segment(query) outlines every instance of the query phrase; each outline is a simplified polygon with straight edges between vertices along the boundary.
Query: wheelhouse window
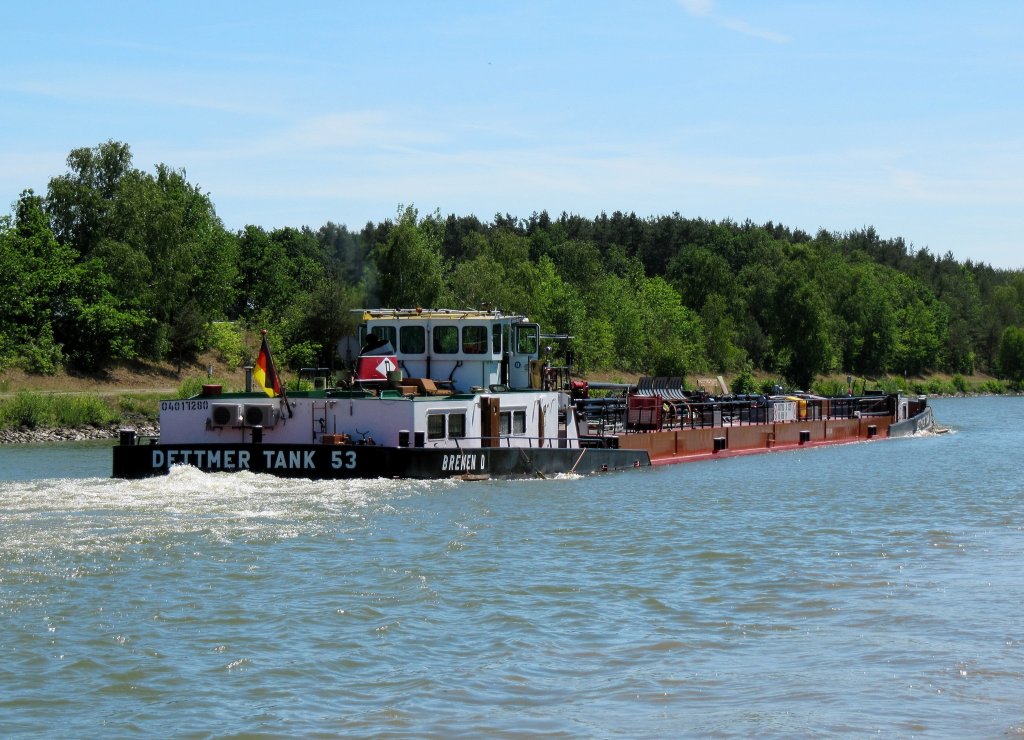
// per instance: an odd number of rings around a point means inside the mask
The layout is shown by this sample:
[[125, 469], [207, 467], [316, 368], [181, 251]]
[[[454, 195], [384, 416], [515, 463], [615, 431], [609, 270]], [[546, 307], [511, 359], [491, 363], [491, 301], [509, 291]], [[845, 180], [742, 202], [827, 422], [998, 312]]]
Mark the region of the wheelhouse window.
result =
[[522, 325], [517, 328], [517, 350], [518, 354], [537, 355], [539, 348], [539, 331], [537, 325]]
[[526, 417], [525, 410], [514, 410], [512, 418], [512, 430], [514, 435], [524, 435], [526, 432]]
[[502, 351], [502, 324], [494, 324], [492, 327], [492, 354], [499, 355]]
[[457, 354], [459, 347], [459, 336], [458, 327], [451, 325], [445, 326], [435, 326], [433, 329], [433, 352], [437, 354]]
[[500, 435], [505, 436], [510, 436], [511, 432], [511, 412], [505, 411], [500, 413]]
[[388, 325], [375, 325], [371, 328], [361, 327], [361, 344], [366, 345], [366, 337], [371, 334], [375, 335], [379, 341], [383, 341], [390, 342], [393, 348], [397, 346], [396, 339], [396, 327]]
[[401, 326], [399, 334], [399, 346], [401, 354], [424, 354], [426, 351], [426, 336], [425, 327], [421, 326]]
[[462, 327], [462, 348], [464, 353], [469, 354], [483, 354], [487, 353], [488, 347], [488, 330], [487, 326], [471, 326]]

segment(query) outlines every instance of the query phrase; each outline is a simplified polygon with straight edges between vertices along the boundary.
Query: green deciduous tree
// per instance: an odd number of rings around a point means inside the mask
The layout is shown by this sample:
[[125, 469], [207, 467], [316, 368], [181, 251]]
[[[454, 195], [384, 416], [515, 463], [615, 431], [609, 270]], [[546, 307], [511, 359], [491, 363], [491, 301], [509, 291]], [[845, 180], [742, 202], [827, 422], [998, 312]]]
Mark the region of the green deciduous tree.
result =
[[775, 307], [773, 333], [777, 353], [781, 360], [781, 368], [787, 380], [802, 389], [809, 389], [816, 374], [830, 371], [833, 366], [833, 347], [830, 329], [830, 317], [820, 292], [812, 283], [800, 279], [799, 274], [792, 270], [777, 284], [773, 302]]
[[51, 373], [59, 369], [64, 359], [58, 338], [54, 334], [55, 315], [74, 288], [76, 251], [63, 246], [55, 239], [42, 208], [42, 199], [29, 191], [23, 192], [18, 202], [15, 219], [0, 226], [0, 367], [22, 358], [30, 371]]
[[52, 220], [54, 233], [58, 241], [73, 248], [84, 257], [88, 257], [102, 239], [111, 237], [110, 211], [119, 196], [121, 181], [132, 169], [130, 147], [126, 144], [110, 140], [93, 148], [75, 148], [67, 158], [68, 173], [51, 179], [46, 199], [46, 209]]
[[936, 300], [930, 290], [903, 273], [897, 273], [893, 281], [895, 290], [894, 305], [896, 320], [896, 334], [893, 346], [893, 369], [904, 374], [918, 374], [929, 368], [937, 367], [945, 340], [948, 319], [945, 304]]
[[150, 264], [149, 281], [141, 296], [120, 295], [125, 302], [137, 305], [156, 319], [155, 332], [150, 335], [147, 350], [156, 359], [173, 355], [180, 359], [191, 358], [202, 337], [203, 327], [208, 321], [225, 317], [234, 299], [237, 277], [238, 247], [236, 239], [225, 231], [208, 196], [186, 180], [185, 173], [160, 164], [154, 176], [135, 169], [123, 175], [111, 212], [110, 236], [136, 253], [138, 262]]
[[488, 254], [480, 254], [473, 258], [455, 264], [450, 274], [449, 289], [453, 307], [487, 307], [511, 310], [522, 302], [522, 298], [510, 280], [505, 266]]
[[718, 372], [725, 372], [736, 368], [743, 362], [744, 352], [736, 346], [736, 329], [725, 298], [717, 293], [713, 293], [708, 296], [700, 313], [705, 335], [705, 352], [712, 368]]
[[89, 371], [99, 370], [121, 361], [139, 357], [138, 337], [151, 336], [154, 321], [144, 310], [126, 309], [113, 293], [114, 286], [111, 277], [101, 270], [97, 260], [89, 260], [76, 266], [76, 288], [67, 298], [65, 305], [60, 312], [61, 320], [57, 322], [58, 334], [73, 367]]
[[[180, 360], [194, 355], [206, 322], [226, 315], [233, 301], [238, 257], [236, 239], [224, 230], [208, 195], [186, 180], [185, 172], [158, 164], [154, 175], [132, 168], [129, 146], [112, 140], [93, 148], [75, 149], [68, 158], [69, 173], [51, 179], [45, 204], [58, 240], [76, 249], [86, 289], [72, 301], [89, 330], [66, 340], [76, 345], [81, 360], [101, 366], [129, 351], [129, 343], [116, 336], [119, 327], [133, 327], [132, 353], [139, 350], [156, 359], [173, 356]], [[74, 324], [72, 311], [63, 316], [64, 324]], [[116, 346], [87, 345], [111, 340]]]
[[644, 344], [643, 353], [646, 358], [646, 367], [651, 374], [662, 376], [684, 376], [688, 373], [702, 370], [706, 365], [704, 351], [705, 342], [700, 317], [684, 305], [678, 293], [662, 277], [645, 278], [640, 287], [638, 299], [640, 305], [644, 331]]
[[79, 260], [76, 250], [64, 246], [54, 237], [39, 197], [27, 192], [21, 197], [13, 229], [6, 230], [0, 237], [0, 322], [10, 350], [25, 360], [31, 371], [54, 372], [65, 358], [72, 367], [90, 370], [137, 356], [137, 338], [149, 322], [142, 312], [123, 307], [113, 293], [113, 280], [97, 259]]
[[1000, 342], [998, 363], [1001, 376], [1009, 379], [1019, 386], [1024, 380], [1024, 328], [1017, 326], [1009, 326], [1004, 331]]
[[364, 296], [361, 288], [324, 276], [296, 304], [295, 330], [290, 337], [293, 342], [307, 343], [314, 348], [317, 366], [335, 369], [337, 362], [336, 342], [342, 337], [355, 335], [360, 316], [352, 311], [363, 306]]
[[418, 213], [414, 207], [409, 206], [400, 210], [397, 222], [391, 230], [386, 241], [376, 246], [375, 255], [378, 279], [380, 305], [399, 307], [435, 306], [442, 297], [444, 289], [444, 266], [441, 250], [441, 236], [429, 221], [418, 221]]
[[842, 288], [837, 307], [840, 326], [838, 332], [841, 338], [843, 367], [849, 371], [858, 374], [872, 374], [889, 372], [891, 366], [897, 333], [895, 292], [891, 287], [893, 269], [867, 262], [855, 264], [848, 272], [849, 280]]
[[238, 235], [239, 253], [239, 277], [234, 315], [258, 324], [272, 323], [279, 320], [298, 292], [298, 286], [292, 275], [291, 265], [283, 245], [260, 227], [248, 226]]

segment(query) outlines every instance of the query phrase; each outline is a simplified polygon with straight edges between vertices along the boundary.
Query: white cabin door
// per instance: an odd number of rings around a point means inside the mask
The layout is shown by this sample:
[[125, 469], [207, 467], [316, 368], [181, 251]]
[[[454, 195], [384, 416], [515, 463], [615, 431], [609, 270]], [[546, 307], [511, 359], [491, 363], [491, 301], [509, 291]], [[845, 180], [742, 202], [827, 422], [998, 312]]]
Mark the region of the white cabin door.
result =
[[539, 359], [540, 328], [539, 324], [534, 323], [514, 324], [512, 330], [512, 340], [510, 349], [509, 384], [511, 388], [530, 388], [530, 361]]

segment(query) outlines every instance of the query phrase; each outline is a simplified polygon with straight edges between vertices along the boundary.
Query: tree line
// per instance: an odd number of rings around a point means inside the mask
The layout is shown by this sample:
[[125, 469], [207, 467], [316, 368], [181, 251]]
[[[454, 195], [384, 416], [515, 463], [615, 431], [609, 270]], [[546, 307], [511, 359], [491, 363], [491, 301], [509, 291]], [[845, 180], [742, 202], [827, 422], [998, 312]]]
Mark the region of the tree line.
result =
[[353, 231], [332, 221], [320, 227], [226, 230], [210, 198], [180, 170], [161, 164], [151, 173], [134, 167], [128, 144], [112, 141], [69, 153], [66, 173], [51, 178], [44, 196], [25, 190], [8, 216], [0, 217], [0, 368], [20, 366], [32, 372], [97, 371], [134, 359], [190, 363], [207, 347], [233, 348], [236, 361], [252, 360], [253, 347], [241, 338], [246, 330], [270, 329], [281, 365], [335, 367], [337, 339], [353, 332], [356, 307], [489, 307], [531, 316], [547, 331], [571, 333], [577, 364], [587, 371], [616, 370], [668, 375], [763, 370], [806, 389], [817, 375], [839, 372], [869, 377], [894, 374], [990, 372], [1020, 383], [1024, 375], [1024, 274], [912, 248], [900, 238], [883, 239], [870, 227], [843, 234], [821, 231], [813, 235], [780, 225], [615, 213], [590, 218], [569, 214], [496, 215], [489, 223], [472, 216], [420, 215], [413, 206], [400, 206], [395, 217]]

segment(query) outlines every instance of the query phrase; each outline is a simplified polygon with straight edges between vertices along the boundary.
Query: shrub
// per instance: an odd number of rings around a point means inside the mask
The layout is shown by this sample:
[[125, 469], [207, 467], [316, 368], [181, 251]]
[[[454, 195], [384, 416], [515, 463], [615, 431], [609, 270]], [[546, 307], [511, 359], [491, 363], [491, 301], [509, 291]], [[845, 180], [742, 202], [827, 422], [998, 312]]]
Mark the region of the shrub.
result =
[[812, 387], [812, 392], [818, 395], [829, 397], [844, 396], [848, 394], [849, 388], [843, 381], [836, 379], [823, 378], [815, 382]]
[[1006, 392], [1006, 388], [1002, 382], [994, 379], [991, 379], [986, 381], [982, 384], [983, 392], [1000, 395]]
[[62, 427], [99, 426], [108, 424], [118, 418], [108, 403], [96, 396], [48, 395], [30, 392], [22, 392], [0, 405], [0, 426], [29, 429]]
[[225, 389], [229, 388], [228, 382], [215, 377], [199, 376], [185, 377], [180, 384], [175, 394], [175, 398], [180, 399], [187, 399], [201, 394], [203, 386], [209, 384], [216, 385], [220, 385]]
[[892, 393], [905, 392], [909, 389], [905, 378], [898, 376], [886, 376], [879, 379], [877, 383], [879, 388], [886, 393]]
[[200, 394], [202, 390], [202, 386], [207, 383], [207, 380], [201, 377], [186, 377], [180, 384], [176, 393], [175, 397], [179, 399], [185, 399], [193, 397]]
[[52, 427], [56, 420], [52, 413], [52, 407], [47, 401], [47, 397], [39, 393], [27, 392], [21, 392], [0, 405], [0, 421], [4, 427], [25, 428], [33, 429], [39, 427]]
[[968, 385], [966, 380], [962, 374], [956, 373], [952, 378], [952, 383], [957, 393], [968, 393]]
[[277, 361], [279, 356], [278, 372], [280, 373], [282, 367], [298, 368], [305, 367], [313, 367], [317, 365], [320, 348], [318, 344], [307, 341], [292, 345], [278, 353], [273, 353]]
[[55, 343], [52, 329], [48, 323], [42, 329], [37, 337], [22, 348], [22, 363], [26, 371], [33, 374], [46, 375], [52, 375], [62, 368], [65, 359], [60, 345]]
[[953, 395], [956, 391], [954, 384], [950, 381], [944, 381], [939, 378], [933, 378], [928, 382], [927, 389], [927, 393], [934, 396], [941, 395]]
[[110, 406], [97, 396], [51, 396], [47, 399], [53, 404], [53, 414], [56, 420], [56, 425], [60, 427], [102, 426], [112, 422], [117, 418]]
[[219, 359], [230, 367], [240, 367], [245, 359], [247, 351], [244, 345], [242, 332], [233, 322], [213, 322], [206, 327], [205, 346], [217, 352]]
[[751, 363], [747, 361], [732, 382], [732, 391], [737, 394], [745, 394], [757, 392], [757, 386], [753, 376]]
[[124, 395], [117, 398], [116, 404], [121, 415], [127, 415], [129, 414], [141, 416], [151, 420], [157, 420], [159, 413], [159, 397], [154, 395]]

